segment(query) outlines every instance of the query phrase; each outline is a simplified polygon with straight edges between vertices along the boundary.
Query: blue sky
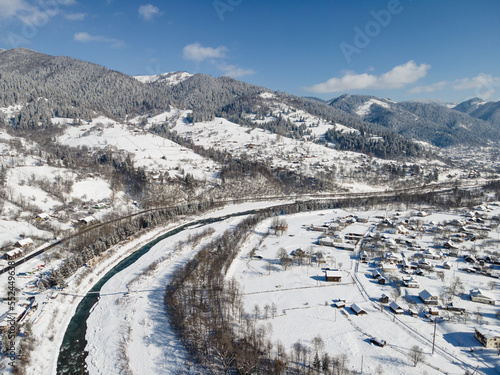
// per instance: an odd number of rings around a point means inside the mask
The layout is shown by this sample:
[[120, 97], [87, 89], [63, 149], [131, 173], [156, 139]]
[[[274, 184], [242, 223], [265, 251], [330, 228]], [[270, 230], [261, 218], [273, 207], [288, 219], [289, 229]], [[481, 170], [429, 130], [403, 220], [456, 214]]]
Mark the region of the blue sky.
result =
[[132, 75], [146, 75], [174, 71], [209, 74], [215, 76], [228, 75], [247, 82], [302, 96], [314, 96], [326, 99], [333, 98], [345, 93], [373, 95], [391, 98], [398, 101], [421, 98], [458, 102], [477, 96], [487, 100], [500, 100], [500, 1], [496, 0], [419, 0], [341, 0], [337, 1], [319, 0], [306, 1], [222, 0], [142, 1], [108, 0], [0, 0], [0, 48], [24, 47], [52, 55], [65, 55], [96, 63]]

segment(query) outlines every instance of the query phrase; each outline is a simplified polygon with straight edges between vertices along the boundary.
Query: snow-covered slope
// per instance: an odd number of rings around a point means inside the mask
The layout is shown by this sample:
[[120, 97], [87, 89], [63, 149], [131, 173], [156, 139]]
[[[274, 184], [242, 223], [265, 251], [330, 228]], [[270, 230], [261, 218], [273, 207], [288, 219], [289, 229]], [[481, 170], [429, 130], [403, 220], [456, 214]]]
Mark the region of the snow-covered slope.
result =
[[137, 75], [133, 77], [143, 83], [164, 82], [171, 86], [176, 85], [189, 78], [193, 75], [186, 72], [171, 72], [155, 75]]

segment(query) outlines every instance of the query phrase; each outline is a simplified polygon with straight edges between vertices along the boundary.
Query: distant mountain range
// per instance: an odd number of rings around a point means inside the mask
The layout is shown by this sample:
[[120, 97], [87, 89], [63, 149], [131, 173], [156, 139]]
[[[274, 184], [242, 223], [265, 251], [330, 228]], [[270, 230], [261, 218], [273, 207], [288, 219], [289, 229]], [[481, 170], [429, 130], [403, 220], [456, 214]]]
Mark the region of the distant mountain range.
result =
[[[500, 121], [495, 121], [495, 113], [491, 112], [483, 118], [473, 115], [482, 109], [487, 104], [483, 104], [470, 113], [459, 109], [473, 107], [463, 103], [451, 108], [442, 104], [419, 102], [420, 101], [395, 102], [389, 99], [379, 98], [369, 96], [345, 94], [328, 102], [329, 105], [357, 116], [367, 122], [385, 127], [407, 137], [427, 141], [437, 146], [443, 147], [458, 144], [482, 143], [489, 140], [499, 141]], [[499, 106], [500, 102], [496, 103], [487, 103]], [[497, 111], [496, 116], [500, 116], [500, 111]]]
[[[14, 126], [28, 128], [49, 122], [51, 117], [92, 118], [99, 114], [122, 120], [132, 116], [158, 114], [172, 106], [193, 110], [193, 119], [199, 122], [219, 116], [236, 121], [251, 113], [261, 114], [269, 110], [269, 101], [260, 94], [272, 91], [227, 77], [213, 77], [202, 74], [192, 75], [186, 72], [174, 72], [151, 76], [129, 76], [92, 63], [68, 57], [55, 57], [22, 48], [0, 51], [0, 108], [22, 104], [21, 112], [14, 118]], [[328, 101], [294, 96], [280, 92], [274, 92], [274, 100], [332, 122], [368, 132], [373, 135], [383, 132], [393, 132], [409, 139], [425, 141], [440, 147], [461, 144], [483, 144], [500, 141], [500, 102], [484, 102], [479, 99], [472, 99], [452, 107], [448, 104], [422, 101], [395, 102], [389, 99], [360, 95], [344, 95]]]

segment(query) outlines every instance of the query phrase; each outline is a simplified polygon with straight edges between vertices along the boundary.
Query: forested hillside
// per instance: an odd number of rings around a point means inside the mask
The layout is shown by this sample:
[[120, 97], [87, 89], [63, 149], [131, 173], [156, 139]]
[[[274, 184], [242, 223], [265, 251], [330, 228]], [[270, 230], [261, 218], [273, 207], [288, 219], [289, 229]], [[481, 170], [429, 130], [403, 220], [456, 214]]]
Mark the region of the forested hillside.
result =
[[0, 107], [6, 107], [18, 104], [24, 105], [14, 122], [15, 127], [27, 128], [37, 126], [39, 121], [47, 126], [49, 117], [60, 117], [90, 119], [98, 113], [123, 120], [126, 116], [144, 114], [167, 109], [170, 104], [169, 98], [153, 86], [144, 84], [129, 76], [98, 65], [67, 57], [53, 57], [29, 50], [20, 48], [6, 51], [0, 53]]

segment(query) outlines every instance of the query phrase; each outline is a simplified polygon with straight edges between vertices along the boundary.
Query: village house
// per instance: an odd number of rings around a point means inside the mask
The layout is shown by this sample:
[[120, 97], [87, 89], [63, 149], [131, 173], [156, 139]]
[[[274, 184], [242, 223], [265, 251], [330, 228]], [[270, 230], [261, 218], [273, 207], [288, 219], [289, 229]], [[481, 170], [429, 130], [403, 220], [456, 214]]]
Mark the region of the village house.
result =
[[369, 229], [366, 226], [362, 225], [350, 225], [346, 230], [344, 236], [346, 240], [357, 241], [361, 239]]
[[357, 222], [363, 223], [367, 223], [369, 221], [370, 217], [369, 215], [365, 214], [359, 214], [356, 218]]
[[392, 301], [389, 306], [392, 311], [396, 314], [402, 314], [404, 313], [404, 309], [395, 301]]
[[428, 311], [431, 316], [438, 316], [439, 314], [439, 309], [436, 307], [429, 307]]
[[415, 262], [411, 262], [406, 259], [403, 259], [403, 269], [407, 271], [407, 272], [411, 270], [416, 270], [418, 268], [418, 264]]
[[475, 290], [471, 290], [469, 296], [470, 294], [471, 301], [480, 303], [487, 304], [495, 305], [496, 303], [495, 299], [491, 296], [480, 289], [473, 289]]
[[36, 214], [35, 220], [40, 221], [46, 221], [51, 217], [46, 213], [41, 213], [37, 215]]
[[24, 248], [33, 244], [33, 240], [31, 238], [27, 237], [27, 238], [22, 239], [18, 241], [14, 244], [15, 247], [20, 248]]
[[438, 260], [442, 258], [442, 254], [441, 253], [437, 253], [434, 251], [430, 249], [427, 249], [423, 251], [422, 256], [423, 258], [428, 259]]
[[92, 223], [96, 221], [96, 219], [92, 216], [88, 216], [86, 217], [85, 217], [79, 220], [81, 223], [87, 225]]
[[421, 299], [424, 304], [433, 305], [438, 305], [438, 298], [437, 296], [433, 296], [430, 292], [426, 290], [422, 290], [419, 294], [419, 298]]
[[342, 277], [342, 274], [340, 270], [336, 269], [332, 269], [330, 270], [326, 270], [325, 273], [325, 277], [327, 282], [340, 282]]
[[379, 300], [380, 302], [385, 304], [389, 302], [389, 296], [385, 295], [387, 294], [382, 294], [382, 295]]
[[354, 303], [351, 306], [351, 308], [357, 316], [358, 315], [366, 315], [367, 313], [363, 308], [358, 305]]
[[487, 326], [480, 326], [475, 328], [475, 333], [474, 335], [477, 340], [487, 348], [500, 348], [500, 331], [495, 326], [495, 328]]
[[384, 272], [393, 272], [397, 270], [397, 266], [396, 263], [392, 262], [382, 262], [380, 265], [380, 266]]
[[426, 259], [422, 259], [418, 261], [418, 267], [422, 269], [433, 269], [434, 267], [432, 263], [431, 263]]
[[340, 299], [334, 303], [335, 307], [338, 308], [344, 308], [346, 304], [346, 301], [342, 299]]
[[448, 249], [456, 249], [459, 247], [451, 240], [446, 241], [443, 245], [443, 248]]
[[13, 260], [21, 257], [22, 255], [22, 251], [19, 249], [16, 249], [9, 251], [4, 254], [5, 259], [8, 260]]
[[401, 254], [393, 252], [387, 252], [385, 255], [385, 259], [389, 261], [397, 263], [401, 263], [403, 262], [403, 258], [401, 255]]
[[409, 279], [403, 280], [403, 284], [405, 287], [412, 288], [419, 288], [420, 286], [419, 282], [416, 280], [410, 277]]

